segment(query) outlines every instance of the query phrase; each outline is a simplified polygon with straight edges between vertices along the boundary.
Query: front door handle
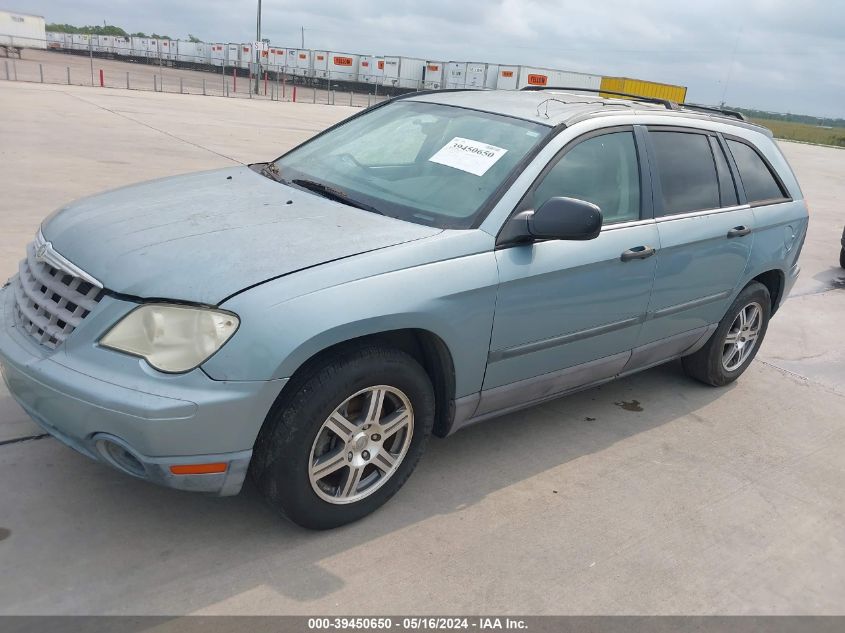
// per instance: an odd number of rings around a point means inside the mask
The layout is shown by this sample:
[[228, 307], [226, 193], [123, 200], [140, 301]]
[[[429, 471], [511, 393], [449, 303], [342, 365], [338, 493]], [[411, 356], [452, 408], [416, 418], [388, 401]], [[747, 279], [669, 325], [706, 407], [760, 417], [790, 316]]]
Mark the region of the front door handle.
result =
[[647, 246], [638, 246], [624, 251], [621, 255], [621, 261], [625, 262], [636, 259], [645, 259], [653, 255], [657, 252], [653, 247]]
[[741, 237], [750, 234], [752, 230], [751, 228], [743, 225], [732, 228], [727, 234], [727, 238]]

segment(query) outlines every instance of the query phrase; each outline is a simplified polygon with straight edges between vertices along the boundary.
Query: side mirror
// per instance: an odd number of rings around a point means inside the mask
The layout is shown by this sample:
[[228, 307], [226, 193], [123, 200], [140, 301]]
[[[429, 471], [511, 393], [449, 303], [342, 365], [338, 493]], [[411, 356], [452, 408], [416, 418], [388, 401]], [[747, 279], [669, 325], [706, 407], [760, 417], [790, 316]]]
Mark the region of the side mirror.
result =
[[527, 218], [527, 228], [532, 238], [539, 239], [575, 240], [588, 240], [595, 239], [600, 233], [602, 222], [602, 216], [600, 208], [595, 204], [582, 200], [565, 197], [553, 197], [544, 202], [536, 211]]

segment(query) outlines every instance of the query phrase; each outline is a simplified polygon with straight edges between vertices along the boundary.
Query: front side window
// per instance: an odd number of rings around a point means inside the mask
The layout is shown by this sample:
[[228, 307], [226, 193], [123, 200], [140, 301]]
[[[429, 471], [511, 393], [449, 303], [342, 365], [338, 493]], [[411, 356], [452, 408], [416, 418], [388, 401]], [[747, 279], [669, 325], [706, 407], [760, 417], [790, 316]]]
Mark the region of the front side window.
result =
[[728, 139], [727, 144], [736, 163], [746, 194], [749, 203], [784, 199], [786, 196], [767, 165], [755, 150], [747, 144], [734, 140]]
[[719, 184], [713, 156], [707, 136], [703, 134], [681, 132], [651, 131], [650, 134], [655, 152], [657, 165], [662, 191], [664, 215], [669, 215], [701, 210], [715, 209], [720, 207], [720, 199]]
[[636, 146], [632, 131], [624, 131], [605, 134], [582, 141], [567, 151], [562, 157], [547, 173], [534, 191], [532, 205], [535, 210], [551, 197], [569, 197], [587, 201], [598, 205], [602, 211], [603, 225], [640, 219], [640, 180]]
[[444, 228], [468, 228], [476, 224], [491, 199], [520, 163], [551, 131], [550, 127], [510, 117], [450, 106], [405, 100], [380, 107], [331, 130], [283, 156], [275, 162], [280, 181], [296, 185], [307, 181], [339, 191], [347, 198], [386, 215], [413, 222]]

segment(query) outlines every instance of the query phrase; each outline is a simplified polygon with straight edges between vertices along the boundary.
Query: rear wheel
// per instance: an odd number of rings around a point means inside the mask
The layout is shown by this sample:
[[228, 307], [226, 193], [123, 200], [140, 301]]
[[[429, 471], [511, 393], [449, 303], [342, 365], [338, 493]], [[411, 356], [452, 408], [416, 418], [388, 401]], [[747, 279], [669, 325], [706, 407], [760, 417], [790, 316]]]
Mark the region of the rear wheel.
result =
[[404, 352], [387, 348], [369, 346], [346, 351], [313, 367], [294, 384], [269, 415], [256, 443], [251, 473], [270, 504], [298, 524], [312, 529], [327, 529], [354, 521], [372, 512], [388, 500], [407, 480], [420, 458], [433, 425], [435, 405], [433, 389], [426, 373], [416, 360]]
[[741, 291], [726, 313], [708, 342], [698, 351], [682, 359], [684, 369], [688, 375], [707, 384], [715, 386], [722, 386], [734, 381], [746, 370], [755, 356], [765, 335], [771, 313], [771, 301], [768, 289], [758, 282], [752, 282]]
[[840, 257], [839, 262], [840, 260], [840, 267], [845, 268], [845, 247], [842, 247], [840, 251]]

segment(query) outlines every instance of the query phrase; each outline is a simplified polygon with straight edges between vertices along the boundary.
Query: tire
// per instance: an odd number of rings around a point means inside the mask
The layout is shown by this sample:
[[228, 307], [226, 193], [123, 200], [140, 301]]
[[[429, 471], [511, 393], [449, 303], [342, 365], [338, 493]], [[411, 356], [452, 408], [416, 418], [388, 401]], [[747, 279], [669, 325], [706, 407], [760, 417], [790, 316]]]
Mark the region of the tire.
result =
[[[765, 286], [757, 282], [751, 282], [739, 294], [728, 310], [709, 340], [700, 350], [682, 359], [683, 368], [690, 377], [713, 386], [724, 386], [736, 380], [746, 370], [757, 354], [766, 332], [771, 314], [771, 300], [769, 291]], [[745, 315], [749, 330], [738, 328], [741, 310]], [[751, 339], [754, 329], [754, 324], [759, 317], [755, 337]], [[729, 334], [737, 343], [731, 347], [728, 338]], [[753, 305], [759, 310], [759, 316], [754, 316]], [[746, 345], [753, 340], [753, 345], [750, 350], [746, 350]], [[725, 361], [732, 352], [734, 355]]]
[[840, 256], [839, 260], [841, 268], [845, 268], [845, 247], [842, 247], [840, 251]]
[[[298, 525], [312, 529], [329, 529], [355, 521], [373, 512], [391, 498], [410, 476], [423, 452], [433, 426], [435, 411], [434, 391], [426, 372], [414, 358], [404, 352], [386, 347], [369, 345], [345, 350], [306, 369], [285, 391], [269, 413], [256, 442], [250, 473], [270, 505]], [[381, 417], [369, 414], [371, 403], [381, 403]], [[349, 476], [359, 473], [360, 483]]]

